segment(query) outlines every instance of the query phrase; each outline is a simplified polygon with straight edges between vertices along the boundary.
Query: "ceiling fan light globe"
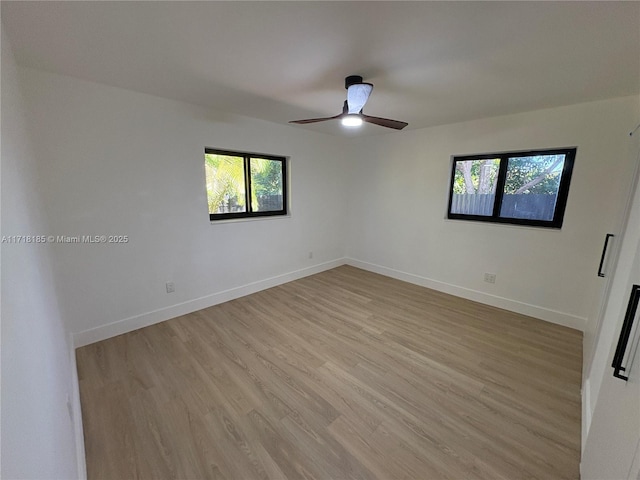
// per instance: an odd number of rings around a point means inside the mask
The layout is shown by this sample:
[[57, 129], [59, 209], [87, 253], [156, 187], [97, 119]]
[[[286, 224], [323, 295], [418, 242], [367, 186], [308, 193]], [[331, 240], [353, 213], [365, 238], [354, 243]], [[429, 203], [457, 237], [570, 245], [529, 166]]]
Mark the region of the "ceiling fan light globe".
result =
[[343, 126], [350, 127], [357, 127], [362, 125], [363, 121], [361, 117], [359, 115], [355, 114], [350, 114], [345, 116], [344, 116], [341, 121]]

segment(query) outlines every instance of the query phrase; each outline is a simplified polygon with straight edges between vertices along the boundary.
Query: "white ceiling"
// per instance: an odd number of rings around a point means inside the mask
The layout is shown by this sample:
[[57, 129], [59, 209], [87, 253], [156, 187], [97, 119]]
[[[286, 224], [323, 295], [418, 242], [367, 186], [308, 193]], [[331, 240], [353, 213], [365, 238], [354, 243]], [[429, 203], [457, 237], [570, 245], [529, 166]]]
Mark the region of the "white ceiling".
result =
[[[358, 74], [376, 86], [364, 112], [372, 115], [407, 121], [410, 129], [640, 93], [640, 2], [417, 2], [311, 1], [289, 2], [18, 2], [2, 1], [2, 20], [19, 63], [23, 65], [284, 124], [290, 120], [339, 114], [345, 97], [344, 76]], [[344, 132], [337, 122], [294, 127], [334, 133]], [[394, 131], [369, 124], [363, 134], [389, 133]]]

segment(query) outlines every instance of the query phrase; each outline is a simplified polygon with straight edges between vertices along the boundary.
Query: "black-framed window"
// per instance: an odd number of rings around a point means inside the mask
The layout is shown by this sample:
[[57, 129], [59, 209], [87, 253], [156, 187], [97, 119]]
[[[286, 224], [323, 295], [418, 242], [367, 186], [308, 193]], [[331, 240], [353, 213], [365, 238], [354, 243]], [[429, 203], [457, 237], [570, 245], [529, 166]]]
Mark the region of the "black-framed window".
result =
[[453, 156], [447, 218], [556, 228], [561, 228], [568, 195], [571, 176], [577, 148], [560, 148], [554, 149], [460, 156]]
[[287, 162], [285, 157], [205, 148], [205, 166], [206, 186], [210, 220], [270, 216], [287, 214]]

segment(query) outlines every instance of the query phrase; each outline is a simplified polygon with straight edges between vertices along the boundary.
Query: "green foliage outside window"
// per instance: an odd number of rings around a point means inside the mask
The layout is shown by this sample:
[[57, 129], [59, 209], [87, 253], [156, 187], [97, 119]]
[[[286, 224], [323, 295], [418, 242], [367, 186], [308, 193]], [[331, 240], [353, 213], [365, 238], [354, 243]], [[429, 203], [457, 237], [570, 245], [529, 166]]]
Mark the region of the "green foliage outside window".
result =
[[[504, 189], [504, 194], [521, 194], [526, 193], [555, 195], [558, 190], [564, 163], [564, 155], [542, 155], [538, 156], [509, 157]], [[462, 161], [456, 163], [456, 171], [453, 186], [453, 193], [458, 194], [494, 194], [496, 189], [500, 159], [486, 159]]]
[[241, 157], [234, 157], [226, 155], [210, 154], [205, 154], [205, 160], [206, 182], [209, 211], [211, 213], [217, 213], [223, 203], [231, 201], [241, 207], [245, 207], [244, 168], [244, 159]]

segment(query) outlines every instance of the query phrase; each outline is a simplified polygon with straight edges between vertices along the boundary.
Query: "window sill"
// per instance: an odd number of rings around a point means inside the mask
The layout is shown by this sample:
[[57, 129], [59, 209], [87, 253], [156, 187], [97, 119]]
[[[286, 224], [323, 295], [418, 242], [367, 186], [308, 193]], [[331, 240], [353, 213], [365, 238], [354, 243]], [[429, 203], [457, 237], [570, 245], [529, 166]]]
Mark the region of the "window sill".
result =
[[562, 232], [564, 226], [561, 228], [543, 226], [535, 225], [530, 225], [507, 222], [502, 222], [480, 221], [469, 219], [457, 219], [447, 218], [445, 215], [444, 222], [450, 222], [454, 224], [461, 222], [470, 223], [477, 225], [504, 227], [520, 229], [525, 229], [529, 230], [533, 228], [534, 229], [542, 231], [557, 232]]
[[209, 220], [210, 225], [233, 223], [250, 222], [283, 219], [291, 218], [291, 214], [289, 213], [285, 215], [278, 215], [251, 217], [239, 218], [235, 218], [216, 220]]

